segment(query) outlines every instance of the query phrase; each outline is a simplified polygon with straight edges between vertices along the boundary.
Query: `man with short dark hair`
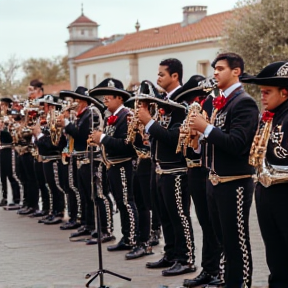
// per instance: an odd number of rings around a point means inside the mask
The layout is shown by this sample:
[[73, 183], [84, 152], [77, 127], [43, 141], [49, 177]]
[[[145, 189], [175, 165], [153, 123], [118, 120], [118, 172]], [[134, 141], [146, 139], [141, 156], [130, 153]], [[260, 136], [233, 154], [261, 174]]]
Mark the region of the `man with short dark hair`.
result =
[[239, 288], [244, 287], [251, 287], [252, 269], [252, 262], [249, 232], [249, 215], [254, 187], [252, 176], [255, 170], [248, 163], [249, 152], [257, 126], [259, 112], [256, 103], [252, 97], [245, 92], [239, 80], [244, 68], [243, 59], [235, 53], [219, 54], [213, 62], [214, 76], [223, 95], [214, 102], [214, 110], [211, 125], [200, 115], [193, 116], [190, 128], [203, 133], [208, 145], [208, 152], [212, 159], [208, 165], [210, 171], [207, 186], [208, 207], [214, 230], [219, 241], [223, 248], [223, 254], [220, 263], [220, 277], [227, 287]]
[[173, 94], [182, 86], [183, 68], [181, 61], [175, 58], [167, 58], [169, 59], [162, 60], [159, 65], [158, 72], [158, 76], [157, 83], [161, 88], [165, 90], [167, 94], [166, 98], [173, 100]]

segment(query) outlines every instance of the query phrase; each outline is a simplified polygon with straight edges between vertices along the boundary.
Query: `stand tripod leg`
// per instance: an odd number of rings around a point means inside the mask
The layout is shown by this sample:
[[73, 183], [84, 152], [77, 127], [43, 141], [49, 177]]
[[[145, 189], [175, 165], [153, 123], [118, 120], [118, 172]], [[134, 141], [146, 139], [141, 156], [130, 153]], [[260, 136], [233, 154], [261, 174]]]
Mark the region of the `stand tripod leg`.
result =
[[104, 269], [103, 272], [106, 273], [107, 273], [120, 278], [128, 281], [131, 281], [132, 279], [121, 275], [111, 271]]
[[[87, 281], [85, 286], [88, 287], [89, 287], [89, 286], [95, 278], [99, 275], [100, 271], [97, 271], [95, 274], [90, 277], [91, 278], [87, 280], [89, 281]], [[95, 272], [91, 273], [92, 274]]]

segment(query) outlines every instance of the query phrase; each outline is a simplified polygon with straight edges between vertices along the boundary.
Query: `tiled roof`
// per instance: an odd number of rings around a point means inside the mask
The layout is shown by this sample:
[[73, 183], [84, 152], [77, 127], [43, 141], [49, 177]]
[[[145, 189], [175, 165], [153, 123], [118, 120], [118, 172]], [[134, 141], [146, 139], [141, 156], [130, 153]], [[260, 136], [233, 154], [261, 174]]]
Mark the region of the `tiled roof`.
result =
[[48, 85], [43, 85], [44, 91], [45, 94], [49, 94], [58, 95], [61, 90], [70, 90], [71, 88], [70, 82], [62, 82], [60, 83]]
[[72, 26], [77, 26], [79, 24], [93, 24], [98, 25], [98, 24], [87, 17], [83, 14], [80, 16], [73, 22], [68, 26], [68, 28]]
[[172, 24], [145, 30], [125, 35], [122, 39], [114, 43], [103, 46], [93, 48], [76, 57], [75, 60], [79, 60], [119, 53], [127, 53], [144, 49], [148, 49], [194, 41], [215, 38], [221, 36], [224, 22], [232, 16], [232, 11], [227, 11], [207, 16], [195, 23], [182, 27], [180, 23]]

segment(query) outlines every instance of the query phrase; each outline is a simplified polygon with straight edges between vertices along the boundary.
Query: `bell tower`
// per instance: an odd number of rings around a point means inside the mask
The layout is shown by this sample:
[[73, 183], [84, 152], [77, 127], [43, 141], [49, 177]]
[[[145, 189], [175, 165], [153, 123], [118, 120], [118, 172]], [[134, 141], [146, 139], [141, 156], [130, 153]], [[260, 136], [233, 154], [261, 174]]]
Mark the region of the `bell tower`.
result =
[[93, 21], [84, 15], [83, 8], [83, 3], [81, 6], [81, 15], [67, 27], [69, 34], [69, 38], [66, 43], [68, 49], [68, 53], [70, 74], [70, 81], [72, 89], [77, 85], [75, 75], [75, 71], [73, 63], [73, 58], [94, 47], [103, 45], [101, 40], [98, 36], [98, 28], [99, 26], [97, 22]]

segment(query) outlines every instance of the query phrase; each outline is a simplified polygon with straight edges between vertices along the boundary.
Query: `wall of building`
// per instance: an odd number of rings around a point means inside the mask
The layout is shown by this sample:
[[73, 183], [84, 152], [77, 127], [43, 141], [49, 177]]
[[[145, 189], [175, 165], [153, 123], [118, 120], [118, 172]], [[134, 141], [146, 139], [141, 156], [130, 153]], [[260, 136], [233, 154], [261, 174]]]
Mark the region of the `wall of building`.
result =
[[[209, 44], [185, 47], [186, 48], [180, 48], [168, 49], [159, 51], [152, 53], [144, 53], [138, 55], [139, 75], [139, 79], [142, 80], [146, 79], [156, 83], [158, 71], [158, 66], [161, 61], [167, 58], [177, 58], [182, 62], [183, 66], [183, 84], [193, 75], [198, 74], [207, 74], [203, 76], [213, 76], [213, 68], [211, 67], [211, 63], [214, 59], [218, 53], [219, 49], [214, 43], [209, 43]], [[206, 73], [203, 73], [203, 69], [204, 62], [206, 67]]]
[[77, 86], [82, 85], [87, 86], [86, 83], [91, 88], [97, 85], [104, 79], [108, 77], [116, 78], [122, 81], [125, 88], [132, 82], [134, 83], [138, 81], [149, 80], [156, 84], [159, 63], [164, 59], [169, 58], [178, 58], [183, 64], [183, 84], [194, 74], [201, 74], [205, 76], [213, 76], [213, 69], [211, 65], [219, 50], [219, 45], [213, 41], [209, 43], [192, 45], [191, 46], [181, 47], [130, 55], [126, 55], [98, 60], [94, 60], [93, 62], [80, 63], [76, 63], [77, 77]]
[[129, 84], [131, 79], [130, 72], [130, 62], [128, 56], [126, 58], [114, 57], [108, 61], [105, 59], [92, 62], [88, 64], [82, 65], [77, 65], [77, 72], [76, 77], [77, 81], [76, 86], [84, 86], [88, 88], [93, 88], [101, 82], [106, 78], [111, 77], [118, 79], [122, 81], [125, 88]]

